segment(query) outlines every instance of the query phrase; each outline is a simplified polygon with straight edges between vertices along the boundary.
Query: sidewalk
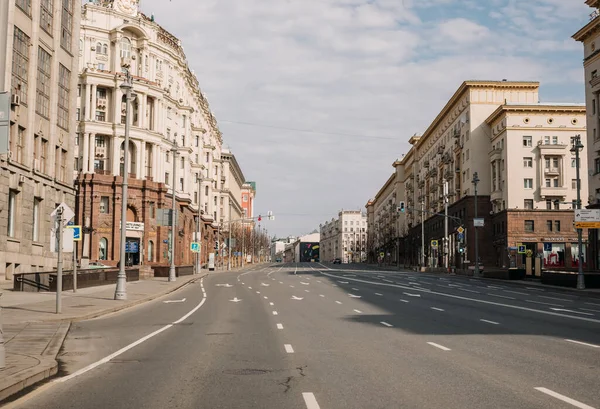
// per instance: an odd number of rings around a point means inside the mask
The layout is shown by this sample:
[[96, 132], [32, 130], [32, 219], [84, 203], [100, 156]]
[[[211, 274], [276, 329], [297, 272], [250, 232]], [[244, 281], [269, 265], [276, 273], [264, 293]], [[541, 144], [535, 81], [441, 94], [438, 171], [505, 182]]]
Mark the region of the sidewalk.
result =
[[1, 316], [6, 354], [6, 367], [0, 370], [0, 402], [9, 396], [56, 374], [58, 370], [57, 355], [68, 332], [71, 322], [93, 318], [144, 303], [172, 292], [207, 275], [205, 270], [199, 275], [179, 277], [176, 282], [168, 282], [168, 278], [156, 278], [127, 283], [127, 301], [114, 301], [115, 284], [82, 289], [75, 293], [68, 291], [62, 292], [62, 314], [55, 314], [56, 293], [32, 293], [12, 291], [12, 282], [1, 280], [0, 284], [2, 315]]

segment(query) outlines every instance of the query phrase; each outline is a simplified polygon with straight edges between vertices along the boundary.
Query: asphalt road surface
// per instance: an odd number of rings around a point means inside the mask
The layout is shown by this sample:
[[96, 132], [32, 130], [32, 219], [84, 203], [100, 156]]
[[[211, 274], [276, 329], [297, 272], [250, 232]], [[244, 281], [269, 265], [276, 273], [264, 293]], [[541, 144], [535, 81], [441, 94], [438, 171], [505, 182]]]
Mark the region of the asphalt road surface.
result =
[[263, 265], [240, 273], [217, 272], [169, 296], [125, 312], [73, 325], [61, 355], [63, 376], [11, 405], [31, 409], [99, 408], [208, 408], [307, 409], [453, 408], [600, 408], [600, 298], [591, 298], [523, 285], [444, 275], [382, 271], [369, 267], [312, 263]]

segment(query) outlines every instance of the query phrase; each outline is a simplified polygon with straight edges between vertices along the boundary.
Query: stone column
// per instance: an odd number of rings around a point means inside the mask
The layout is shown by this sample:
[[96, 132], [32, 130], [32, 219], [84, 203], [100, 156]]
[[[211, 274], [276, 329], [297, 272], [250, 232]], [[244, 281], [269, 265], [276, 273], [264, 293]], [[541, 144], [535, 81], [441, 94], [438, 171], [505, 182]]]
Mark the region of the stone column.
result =
[[90, 120], [94, 120], [95, 118], [95, 113], [97, 106], [97, 85], [93, 84], [91, 86], [91, 96], [90, 117], [91, 115]]
[[92, 120], [92, 113], [93, 111], [91, 107], [91, 84], [85, 84], [85, 88], [84, 97], [85, 104], [84, 107], [86, 110], [84, 117], [88, 120]]
[[89, 171], [89, 137], [87, 133], [82, 133], [81, 136], [83, 140], [82, 155], [82, 173], [88, 173]]
[[152, 152], [152, 173], [153, 179], [155, 182], [159, 180], [158, 166], [159, 158], [159, 150], [158, 145], [153, 144], [151, 152]]
[[116, 176], [120, 174], [120, 149], [121, 141], [119, 137], [113, 136], [111, 139], [111, 147], [112, 155], [111, 153], [112, 161], [112, 174]]
[[146, 177], [146, 142], [142, 140], [141, 144], [140, 151], [139, 159], [140, 158], [138, 167], [139, 169], [138, 175], [138, 179], [144, 180]]
[[95, 159], [95, 140], [96, 134], [94, 133], [90, 133], [89, 136], [89, 163], [88, 165], [89, 173], [95, 173], [94, 165]]
[[112, 122], [116, 124], [120, 124], [121, 122], [121, 106], [122, 92], [119, 87], [116, 87], [113, 91], [114, 96], [113, 97], [113, 111], [112, 116], [113, 114]]

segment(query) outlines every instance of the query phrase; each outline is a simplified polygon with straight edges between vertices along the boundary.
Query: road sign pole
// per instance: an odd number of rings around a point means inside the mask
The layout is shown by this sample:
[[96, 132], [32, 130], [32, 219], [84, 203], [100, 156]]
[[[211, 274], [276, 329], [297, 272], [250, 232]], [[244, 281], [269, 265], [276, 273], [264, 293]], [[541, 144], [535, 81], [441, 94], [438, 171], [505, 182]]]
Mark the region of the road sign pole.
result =
[[63, 241], [62, 243], [63, 225], [62, 227], [63, 219], [62, 217], [63, 213], [63, 208], [59, 207], [57, 210], [56, 217], [55, 219], [57, 224], [56, 227], [56, 243], [58, 247], [57, 252], [57, 271], [56, 294], [56, 314], [60, 314], [62, 311], [62, 302], [61, 298], [62, 294], [62, 283], [63, 263], [62, 259], [63, 255]]
[[73, 243], [73, 292], [76, 293], [77, 291], [77, 255], [76, 257], [77, 251], [77, 243]]
[[[573, 145], [570, 151], [575, 153], [576, 161], [576, 176], [577, 198], [577, 209], [581, 211], [581, 191], [580, 168], [580, 152], [584, 147], [581, 141], [581, 137], [579, 134], [572, 138]], [[582, 228], [577, 228], [578, 242], [578, 266], [577, 289], [585, 289], [585, 281], [583, 273], [583, 257]]]

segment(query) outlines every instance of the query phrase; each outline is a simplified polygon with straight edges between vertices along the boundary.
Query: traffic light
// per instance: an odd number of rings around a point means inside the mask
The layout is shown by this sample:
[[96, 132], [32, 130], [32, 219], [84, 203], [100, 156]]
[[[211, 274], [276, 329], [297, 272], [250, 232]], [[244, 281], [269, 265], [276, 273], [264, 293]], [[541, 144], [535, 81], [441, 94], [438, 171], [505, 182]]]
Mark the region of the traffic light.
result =
[[463, 254], [465, 253], [465, 249], [464, 244], [461, 243], [459, 247], [459, 253]]
[[401, 212], [405, 212], [405, 203], [404, 201], [400, 201], [400, 203], [398, 209]]
[[217, 250], [219, 250], [219, 242], [220, 241], [216, 240], [214, 245], [214, 249]]

